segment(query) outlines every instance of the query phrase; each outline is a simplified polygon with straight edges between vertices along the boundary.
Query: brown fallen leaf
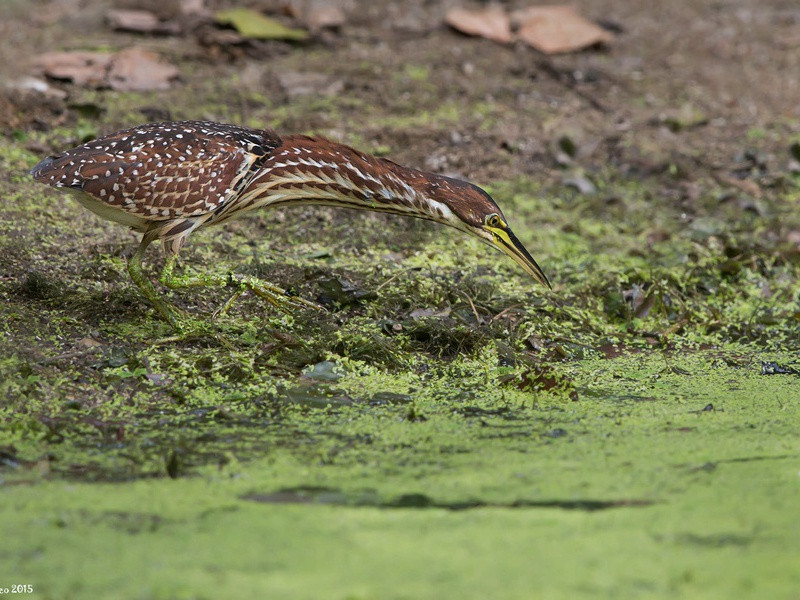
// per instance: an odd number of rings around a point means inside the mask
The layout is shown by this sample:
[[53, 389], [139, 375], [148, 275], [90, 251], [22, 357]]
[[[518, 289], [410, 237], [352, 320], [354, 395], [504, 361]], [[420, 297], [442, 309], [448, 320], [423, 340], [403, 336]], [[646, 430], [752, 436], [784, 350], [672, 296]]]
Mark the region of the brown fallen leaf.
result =
[[65, 52], [56, 51], [39, 55], [34, 61], [34, 68], [41, 73], [53, 79], [64, 81], [70, 81], [82, 87], [103, 87], [106, 79], [107, 69], [112, 57], [109, 53], [83, 51]]
[[180, 0], [180, 14], [184, 16], [206, 16], [210, 17], [212, 13], [205, 5], [205, 0]]
[[156, 53], [139, 48], [133, 47], [121, 51], [114, 55], [109, 66], [108, 75], [108, 82], [112, 89], [119, 91], [139, 91], [168, 89], [172, 81], [179, 76], [179, 70], [174, 65], [164, 62]]
[[89, 348], [101, 346], [104, 344], [90, 337], [85, 337], [77, 341], [77, 345], [84, 348]]
[[51, 85], [45, 80], [28, 76], [25, 76], [18, 79], [7, 82], [4, 87], [8, 90], [16, 91], [23, 94], [30, 93], [39, 94], [44, 98], [55, 100], [65, 100], [68, 95], [65, 91]]
[[761, 198], [763, 194], [763, 191], [757, 182], [747, 179], [740, 179], [722, 174], [714, 174], [713, 177], [718, 183], [734, 187], [756, 198]]
[[78, 51], [72, 52], [52, 52], [43, 54], [35, 58], [33, 64], [37, 71], [53, 79], [71, 82], [81, 87], [98, 88], [110, 88], [121, 91], [167, 89], [180, 72], [176, 67], [161, 60], [158, 54], [134, 47], [113, 54], [101, 52]]
[[301, 18], [310, 31], [319, 31], [325, 29], [335, 29], [341, 27], [346, 21], [344, 13], [341, 8], [328, 2], [316, 1], [309, 2], [302, 14]]
[[501, 43], [510, 43], [512, 40], [511, 25], [509, 17], [505, 10], [499, 5], [492, 4], [483, 9], [471, 10], [460, 8], [455, 8], [448, 11], [445, 18], [445, 22], [455, 29], [465, 34], [482, 37]]
[[533, 390], [563, 393], [573, 401], [578, 401], [579, 397], [575, 384], [572, 380], [550, 368], [543, 365], [536, 365], [522, 373], [520, 380], [516, 382], [516, 387], [524, 391]]
[[161, 21], [156, 15], [149, 11], [143, 10], [113, 9], [107, 11], [105, 15], [106, 20], [110, 27], [115, 30], [139, 33], [162, 34], [176, 34], [180, 32], [180, 27], [175, 21]]
[[[788, 248], [787, 254], [796, 255], [800, 254], [800, 230], [793, 230], [786, 233], [783, 241], [787, 244]], [[800, 312], [795, 312], [795, 318], [800, 320], [800, 318], [796, 315], [800, 315]]]
[[655, 304], [656, 296], [653, 291], [647, 292], [639, 284], [634, 284], [631, 288], [622, 292], [623, 299], [630, 304], [631, 311], [634, 317], [639, 318], [646, 318]]
[[440, 318], [449, 316], [451, 312], [450, 307], [441, 310], [429, 308], [418, 308], [413, 310], [407, 317], [414, 320], [430, 317]]
[[202, 28], [199, 32], [198, 39], [200, 44], [210, 49], [212, 53], [216, 53], [223, 49], [230, 50], [245, 43], [246, 39], [233, 29]]
[[513, 22], [519, 25], [517, 38], [545, 54], [565, 53], [580, 50], [601, 43], [610, 43], [614, 39], [612, 34], [580, 15], [575, 6], [563, 5], [550, 5], [548, 6], [533, 6], [515, 11], [510, 15]]

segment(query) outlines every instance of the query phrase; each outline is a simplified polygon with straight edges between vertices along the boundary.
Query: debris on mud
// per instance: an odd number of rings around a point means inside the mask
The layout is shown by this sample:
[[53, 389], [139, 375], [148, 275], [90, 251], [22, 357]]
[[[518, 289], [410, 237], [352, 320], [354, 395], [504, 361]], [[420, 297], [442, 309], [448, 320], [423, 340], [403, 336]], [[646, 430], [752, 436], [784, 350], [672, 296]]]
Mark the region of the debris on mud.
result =
[[34, 61], [35, 68], [41, 73], [54, 80], [70, 82], [78, 86], [97, 89], [110, 88], [119, 91], [132, 91], [163, 90], [169, 88], [179, 75], [178, 68], [167, 62], [156, 53], [137, 47], [131, 47], [115, 53], [83, 51], [49, 52], [38, 56]]
[[490, 4], [484, 8], [476, 9], [453, 8], [446, 13], [445, 22], [454, 29], [468, 35], [481, 37], [505, 44], [518, 40], [545, 54], [558, 54], [578, 51], [593, 46], [609, 44], [614, 40], [614, 35], [606, 29], [582, 17], [573, 5], [531, 6], [508, 13], [501, 5]]

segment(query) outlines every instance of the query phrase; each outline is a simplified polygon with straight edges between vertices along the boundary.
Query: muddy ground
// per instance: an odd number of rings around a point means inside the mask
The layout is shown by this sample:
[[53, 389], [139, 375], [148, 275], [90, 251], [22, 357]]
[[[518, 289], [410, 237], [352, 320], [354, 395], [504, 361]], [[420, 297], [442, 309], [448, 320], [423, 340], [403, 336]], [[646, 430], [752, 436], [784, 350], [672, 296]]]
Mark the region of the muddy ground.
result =
[[[609, 47], [549, 58], [521, 44], [504, 45], [458, 34], [441, 23], [450, 2], [343, 2], [345, 24], [299, 43], [234, 41], [214, 25], [187, 21], [180, 36], [114, 32], [103, 19], [110, 7], [147, 7], [169, 20], [179, 15], [179, 3], [5, 0], [0, 28], [3, 91], [0, 95], [0, 501], [0, 588], [31, 584], [35, 598], [486, 598], [796, 598], [799, 587], [800, 385], [800, 209], [800, 9], [791, 1], [652, 2], [633, 0], [579, 2], [582, 12], [616, 35]], [[227, 297], [224, 290], [162, 291], [189, 315], [190, 326], [177, 336], [143, 299], [124, 269], [137, 237], [28, 178], [27, 170], [44, 156], [122, 127], [160, 119], [208, 119], [326, 136], [408, 165], [468, 179], [487, 187], [554, 285], [552, 292], [538, 286], [506, 257], [456, 232], [422, 221], [318, 207], [265, 212], [193, 235], [180, 257], [187, 272], [256, 274], [324, 305], [327, 311], [284, 315], [248, 296], [222, 320], [208, 317]], [[122, 92], [51, 81], [47, 94], [12, 90], [38, 53], [53, 50], [117, 50], [132, 46], [154, 50], [177, 66], [181, 77], [166, 91]], [[154, 246], [147, 255], [147, 271], [154, 278], [164, 259]], [[245, 2], [275, 15], [280, 4]]]

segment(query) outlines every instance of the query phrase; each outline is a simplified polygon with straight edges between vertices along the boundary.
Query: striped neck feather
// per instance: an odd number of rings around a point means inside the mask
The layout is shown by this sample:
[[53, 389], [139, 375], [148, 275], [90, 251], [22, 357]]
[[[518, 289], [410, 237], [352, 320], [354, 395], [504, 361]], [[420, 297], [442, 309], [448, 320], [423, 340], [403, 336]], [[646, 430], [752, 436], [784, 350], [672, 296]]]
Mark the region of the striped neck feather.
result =
[[250, 210], [266, 206], [320, 204], [365, 209], [417, 217], [457, 226], [459, 221], [446, 205], [433, 199], [423, 191], [429, 176], [420, 171], [406, 168], [391, 162], [366, 155], [346, 146], [323, 140], [301, 136], [291, 136], [284, 139], [284, 144], [276, 149], [253, 176], [243, 191], [238, 202], [238, 209]]

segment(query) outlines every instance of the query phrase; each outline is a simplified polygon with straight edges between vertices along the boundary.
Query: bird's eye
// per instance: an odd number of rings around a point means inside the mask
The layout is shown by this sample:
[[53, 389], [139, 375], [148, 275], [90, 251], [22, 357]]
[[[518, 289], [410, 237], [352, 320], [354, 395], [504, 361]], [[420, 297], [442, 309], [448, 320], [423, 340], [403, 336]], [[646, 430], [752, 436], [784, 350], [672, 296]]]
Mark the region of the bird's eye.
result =
[[486, 221], [486, 225], [490, 227], [497, 228], [502, 228], [503, 224], [498, 214], [492, 214], [487, 217]]

